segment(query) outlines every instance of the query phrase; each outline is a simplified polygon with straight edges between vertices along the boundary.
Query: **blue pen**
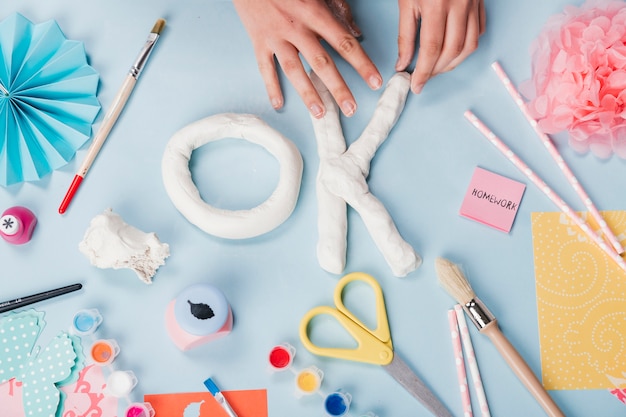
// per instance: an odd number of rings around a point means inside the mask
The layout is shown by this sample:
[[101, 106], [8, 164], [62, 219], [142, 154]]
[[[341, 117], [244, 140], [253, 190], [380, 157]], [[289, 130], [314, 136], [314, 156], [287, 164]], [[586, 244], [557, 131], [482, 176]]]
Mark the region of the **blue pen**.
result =
[[225, 410], [229, 417], [237, 417], [237, 414], [233, 410], [230, 405], [227, 401], [222, 393], [212, 379], [209, 378], [203, 382], [206, 387], [214, 397], [220, 406]]

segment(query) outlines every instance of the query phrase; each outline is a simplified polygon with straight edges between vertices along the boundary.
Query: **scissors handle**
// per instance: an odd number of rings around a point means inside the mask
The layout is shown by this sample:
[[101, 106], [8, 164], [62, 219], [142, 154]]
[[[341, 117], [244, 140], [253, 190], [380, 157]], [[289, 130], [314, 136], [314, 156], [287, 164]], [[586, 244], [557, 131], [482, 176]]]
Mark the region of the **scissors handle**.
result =
[[[352, 321], [337, 309], [327, 306], [320, 306], [312, 309], [302, 318], [300, 329], [300, 339], [303, 344], [310, 352], [318, 355], [379, 365], [387, 365], [393, 360], [393, 350], [387, 345], [383, 343], [361, 326]], [[357, 343], [357, 348], [344, 348], [322, 347], [317, 345], [311, 341], [308, 332], [309, 324], [316, 316], [327, 315], [331, 316], [338, 321], [341, 326], [352, 336]]]
[[[312, 309], [303, 317], [300, 327], [300, 338], [304, 346], [311, 352], [318, 355], [381, 365], [388, 365], [393, 360], [393, 350], [382, 290], [377, 281], [370, 275], [359, 272], [355, 272], [345, 276], [338, 282], [334, 296], [336, 308], [328, 306], [320, 306]], [[376, 329], [370, 329], [363, 323], [349, 310], [345, 306], [343, 302], [343, 292], [346, 286], [355, 281], [365, 282], [374, 290], [376, 301], [376, 307], [377, 325]], [[345, 348], [323, 347], [314, 344], [309, 337], [309, 325], [314, 318], [322, 315], [328, 315], [335, 319], [354, 339], [357, 343], [357, 348]]]
[[[353, 272], [342, 277], [337, 284], [334, 295], [334, 301], [336, 308], [357, 324], [367, 330], [372, 335], [384, 343], [387, 343], [391, 349], [391, 337], [386, 310], [382, 288], [375, 278], [368, 274], [361, 272]], [[376, 318], [376, 323], [377, 327], [374, 329], [370, 329], [349, 310], [343, 303], [343, 292], [347, 286], [356, 281], [363, 282], [370, 286], [373, 291], [375, 296]]]

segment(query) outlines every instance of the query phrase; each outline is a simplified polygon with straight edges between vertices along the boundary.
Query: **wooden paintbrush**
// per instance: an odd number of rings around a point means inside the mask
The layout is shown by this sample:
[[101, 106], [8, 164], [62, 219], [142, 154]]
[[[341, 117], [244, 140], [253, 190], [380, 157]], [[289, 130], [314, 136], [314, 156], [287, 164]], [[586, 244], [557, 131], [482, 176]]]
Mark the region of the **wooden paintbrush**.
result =
[[86, 157], [74, 177], [58, 210], [59, 214], [64, 214], [95, 159], [125, 106], [148, 59], [164, 28], [166, 23], [164, 19], [158, 19], [154, 25], [145, 43], [133, 65], [131, 67], [111, 106], [104, 117], [99, 130], [95, 136], [88, 150]]
[[563, 413], [549, 395], [525, 361], [499, 329], [496, 318], [477, 297], [464, 275], [458, 266], [443, 258], [438, 258], [435, 264], [440, 285], [461, 305], [481, 334], [487, 335], [509, 366], [542, 407], [549, 417], [564, 417]]

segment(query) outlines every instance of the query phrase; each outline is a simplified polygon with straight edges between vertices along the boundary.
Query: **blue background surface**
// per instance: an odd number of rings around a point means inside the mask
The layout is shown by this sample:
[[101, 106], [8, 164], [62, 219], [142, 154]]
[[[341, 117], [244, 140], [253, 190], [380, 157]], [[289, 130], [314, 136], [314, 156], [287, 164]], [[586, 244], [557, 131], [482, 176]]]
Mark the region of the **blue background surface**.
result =
[[[46, 313], [47, 325], [40, 344], [70, 325], [72, 314], [82, 308], [98, 308], [105, 318], [98, 335], [118, 340], [121, 350], [114, 367], [133, 370], [140, 380], [132, 399], [139, 400], [145, 394], [203, 391], [202, 381], [211, 375], [223, 390], [267, 388], [270, 416], [320, 416], [324, 412], [321, 396], [295, 399], [292, 373], [269, 374], [267, 356], [272, 346], [285, 341], [296, 346], [295, 368], [314, 365], [324, 370], [324, 393], [340, 388], [353, 394], [352, 416], [371, 410], [381, 416], [425, 416], [430, 415], [379, 367], [312, 356], [298, 341], [299, 319], [313, 306], [332, 303], [332, 293], [338, 277], [322, 270], [317, 261], [315, 178], [319, 161], [310, 116], [292, 87], [285, 82], [286, 107], [277, 113], [270, 107], [249, 40], [230, 1], [188, 0], [83, 1], [79, 0], [3, 0], [0, 19], [18, 11], [34, 22], [56, 19], [68, 38], [84, 41], [91, 65], [102, 75], [98, 98], [107, 110], [157, 17], [167, 18], [167, 27], [128, 104], [65, 216], [56, 213], [62, 198], [86, 152], [85, 146], [70, 164], [39, 181], [0, 189], [1, 209], [20, 204], [33, 210], [39, 219], [32, 241], [21, 247], [0, 242], [2, 300], [76, 282], [84, 283], [83, 291], [35, 306]], [[563, 0], [487, 1], [488, 24], [478, 50], [458, 68], [429, 82], [420, 96], [410, 95], [400, 120], [374, 158], [368, 185], [390, 212], [402, 236], [423, 256], [423, 266], [403, 279], [393, 276], [356, 212], [350, 209], [347, 272], [362, 270], [378, 278], [385, 295], [395, 349], [457, 417], [462, 415], [446, 314], [455, 302], [438, 286], [434, 268], [434, 259], [441, 255], [463, 265], [475, 291], [498, 317], [502, 330], [538, 375], [540, 361], [530, 221], [531, 211], [556, 211], [556, 207], [465, 120], [462, 112], [471, 108], [575, 209], [584, 209], [489, 66], [498, 59], [515, 84], [530, 77], [529, 46], [548, 17], [572, 2]], [[295, 143], [303, 156], [304, 170], [298, 204], [290, 218], [278, 228], [258, 238], [232, 241], [213, 237], [194, 227], [176, 210], [166, 194], [161, 178], [161, 158], [167, 142], [176, 131], [200, 118], [224, 112], [256, 114]], [[264, 149], [242, 141], [232, 140], [206, 146], [195, 152], [190, 165], [198, 187], [207, 203], [229, 209], [253, 207], [267, 198], [278, 181], [278, 164]], [[138, 229], [155, 233], [170, 246], [171, 254], [150, 287], [142, 284], [131, 270], [101, 270], [93, 267], [77, 248], [92, 218], [109, 207]], [[163, 317], [167, 304], [186, 286], [207, 281], [219, 287], [231, 303], [236, 321], [231, 335], [188, 352], [180, 352], [166, 334]], [[476, 165], [528, 184], [512, 232], [506, 234], [458, 216], [458, 210]], [[543, 416], [541, 409], [512, 373], [487, 338], [470, 329], [492, 416]], [[557, 137], [557, 146], [600, 210], [625, 210], [626, 164], [616, 157], [606, 160], [575, 154]], [[364, 34], [361, 43], [388, 81], [396, 60], [397, 8], [396, 1], [354, 0], [353, 13]], [[550, 392], [567, 417], [626, 415], [626, 409], [605, 390]], [[354, 117], [342, 120], [346, 139], [355, 140], [369, 120], [381, 92], [372, 92], [349, 66], [337, 61], [360, 106]]]

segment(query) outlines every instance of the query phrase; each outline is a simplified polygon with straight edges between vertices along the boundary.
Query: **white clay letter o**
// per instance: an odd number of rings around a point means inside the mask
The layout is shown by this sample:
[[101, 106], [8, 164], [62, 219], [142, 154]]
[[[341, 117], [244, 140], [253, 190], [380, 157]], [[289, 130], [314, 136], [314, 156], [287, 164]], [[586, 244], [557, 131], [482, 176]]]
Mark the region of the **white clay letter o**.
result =
[[[166, 191], [174, 205], [187, 220], [209, 234], [228, 239], [243, 239], [258, 236], [268, 232], [282, 224], [291, 214], [296, 204], [300, 188], [303, 166], [301, 154], [293, 143], [256, 116], [252, 115], [226, 113], [207, 117], [184, 127], [173, 135], [166, 147], [162, 162], [162, 176]], [[240, 138], [263, 147], [276, 158], [280, 165], [278, 184], [268, 199], [254, 208], [243, 210], [228, 210], [216, 208], [204, 202], [192, 178], [189, 166], [191, 155], [194, 150], [210, 142], [225, 138]]]

